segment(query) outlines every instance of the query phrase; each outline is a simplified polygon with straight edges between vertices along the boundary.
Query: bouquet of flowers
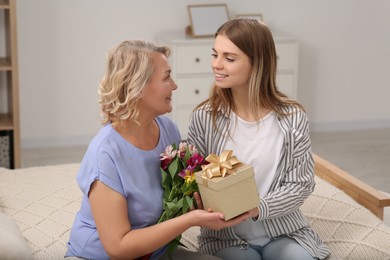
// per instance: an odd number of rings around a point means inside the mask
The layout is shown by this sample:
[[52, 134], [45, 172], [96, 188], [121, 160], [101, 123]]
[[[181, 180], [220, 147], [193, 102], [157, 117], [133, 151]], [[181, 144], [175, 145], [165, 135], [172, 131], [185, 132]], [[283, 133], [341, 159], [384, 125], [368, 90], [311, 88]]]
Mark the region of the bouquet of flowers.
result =
[[[187, 212], [194, 207], [194, 202], [193, 193], [198, 190], [198, 185], [197, 185], [194, 173], [201, 170], [201, 166], [207, 163], [202, 155], [199, 154], [197, 148], [185, 142], [180, 142], [178, 149], [175, 144], [169, 145], [160, 156], [161, 163], [162, 185], [164, 190], [163, 197], [163, 212], [158, 222], [159, 223], [164, 221], [181, 215]], [[175, 249], [178, 245], [182, 245], [180, 242], [181, 235], [169, 243], [168, 248], [168, 253]]]

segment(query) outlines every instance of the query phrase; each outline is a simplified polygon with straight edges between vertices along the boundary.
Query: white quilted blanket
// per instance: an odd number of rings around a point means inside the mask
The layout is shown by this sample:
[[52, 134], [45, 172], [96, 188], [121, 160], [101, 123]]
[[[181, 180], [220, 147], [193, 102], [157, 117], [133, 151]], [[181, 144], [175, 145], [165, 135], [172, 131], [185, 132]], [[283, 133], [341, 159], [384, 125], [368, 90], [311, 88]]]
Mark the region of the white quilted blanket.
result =
[[[65, 164], [52, 166], [36, 167], [14, 170], [0, 169], [0, 210], [11, 217], [19, 227], [21, 234], [27, 241], [34, 259], [63, 259], [70, 230], [75, 214], [78, 210], [81, 202], [81, 193], [76, 183], [75, 176], [80, 164]], [[317, 177], [317, 184], [315, 190], [302, 207], [303, 211], [308, 218], [312, 226], [330, 247], [332, 251], [331, 259], [350, 259], [357, 260], [362, 259], [377, 260], [390, 259], [390, 227], [386, 225], [379, 219], [340, 190]], [[197, 247], [196, 239], [198, 228], [193, 228], [183, 234], [183, 242], [193, 249]]]
[[54, 166], [36, 167], [14, 170], [12, 171], [4, 169], [0, 169], [0, 207], [4, 213], [11, 216], [19, 227], [22, 234], [28, 242], [32, 252], [34, 259], [63, 259], [66, 249], [66, 243], [69, 237], [70, 228], [73, 222], [75, 214], [79, 209], [81, 201], [81, 192], [76, 183], [75, 176], [78, 170], [79, 164], [68, 164]]

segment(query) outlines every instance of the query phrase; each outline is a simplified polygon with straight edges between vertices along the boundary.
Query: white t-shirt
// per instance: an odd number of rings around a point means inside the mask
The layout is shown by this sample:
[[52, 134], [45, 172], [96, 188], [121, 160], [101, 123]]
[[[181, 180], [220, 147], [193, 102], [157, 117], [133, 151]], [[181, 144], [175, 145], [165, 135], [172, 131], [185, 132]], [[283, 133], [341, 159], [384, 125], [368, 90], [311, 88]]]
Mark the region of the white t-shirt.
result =
[[[279, 126], [276, 113], [272, 111], [258, 122], [249, 122], [242, 119], [232, 112], [231, 115], [230, 137], [227, 141], [224, 150], [233, 150], [233, 154], [242, 162], [253, 166], [255, 174], [255, 179], [259, 193], [261, 197], [265, 196], [268, 192], [276, 173], [277, 165], [280, 159], [283, 142], [283, 134]], [[245, 240], [250, 244], [263, 245], [269, 241], [269, 239], [265, 232], [264, 225], [262, 221], [255, 222], [251, 219], [241, 223], [234, 227], [235, 233], [241, 238]]]

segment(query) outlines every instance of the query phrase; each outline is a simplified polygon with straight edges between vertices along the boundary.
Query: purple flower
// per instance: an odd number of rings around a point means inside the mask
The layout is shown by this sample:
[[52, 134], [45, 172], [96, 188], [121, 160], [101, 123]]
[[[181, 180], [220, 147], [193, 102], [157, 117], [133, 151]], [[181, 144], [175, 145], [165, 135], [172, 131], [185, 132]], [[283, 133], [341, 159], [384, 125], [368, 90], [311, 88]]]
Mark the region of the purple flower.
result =
[[178, 172], [178, 176], [179, 176], [184, 179], [186, 175], [186, 170], [182, 170], [179, 174]]
[[204, 160], [204, 157], [201, 155], [197, 153], [194, 153], [188, 160], [186, 163], [188, 164], [186, 165], [192, 166], [194, 168], [199, 165], [203, 164]]
[[163, 159], [159, 159], [161, 160], [161, 168], [164, 168], [162, 169], [167, 170], [169, 166], [173, 159], [174, 158], [167, 158]]

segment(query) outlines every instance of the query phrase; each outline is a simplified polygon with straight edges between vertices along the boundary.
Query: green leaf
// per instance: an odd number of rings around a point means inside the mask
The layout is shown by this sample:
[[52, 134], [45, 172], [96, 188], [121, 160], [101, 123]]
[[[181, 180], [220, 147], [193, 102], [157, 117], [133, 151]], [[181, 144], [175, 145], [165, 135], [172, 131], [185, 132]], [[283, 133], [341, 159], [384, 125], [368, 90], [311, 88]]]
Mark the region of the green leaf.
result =
[[181, 189], [178, 187], [180, 186], [174, 185], [170, 191], [169, 196], [167, 196], [167, 200], [170, 201], [175, 200], [173, 199], [177, 198], [181, 196]]
[[183, 214], [189, 211], [189, 210], [193, 205], [193, 199], [189, 196], [185, 196], [183, 199], [183, 205], [181, 213]]
[[166, 201], [164, 210], [168, 213], [166, 214], [168, 218], [166, 219], [170, 219], [178, 216], [181, 215], [181, 210], [183, 206], [183, 198], [177, 199], [176, 197], [174, 200], [170, 202], [167, 202]]
[[159, 221], [158, 219], [158, 223], [160, 223], [166, 220], [166, 211], [163, 211], [163, 214], [161, 215]]
[[177, 156], [171, 163], [168, 168], [169, 173], [172, 180], [176, 179], [175, 178], [175, 174], [176, 175], [180, 172], [179, 167], [179, 159]]
[[171, 180], [170, 175], [166, 173], [163, 169], [161, 169], [162, 181], [161, 183], [163, 188], [165, 189], [166, 188], [170, 188], [171, 186]]
[[168, 198], [171, 191], [172, 184], [171, 180], [170, 175], [165, 172], [165, 171], [161, 169], [162, 180], [161, 184], [164, 190], [163, 197], [164, 198]]
[[197, 184], [195, 180], [189, 183], [185, 183], [182, 187], [182, 192], [185, 196], [186, 195], [192, 196], [192, 195], [195, 191], [199, 191], [198, 185]]
[[164, 210], [166, 211], [167, 219], [169, 219], [174, 215], [177, 210], [176, 203], [174, 202], [167, 202], [166, 201]]
[[199, 191], [199, 188], [197, 183], [195, 180], [189, 184], [189, 188], [192, 192], [192, 193], [196, 191]]
[[178, 200], [176, 204], [177, 210], [178, 213], [180, 210], [183, 206], [183, 198], [182, 198]]

